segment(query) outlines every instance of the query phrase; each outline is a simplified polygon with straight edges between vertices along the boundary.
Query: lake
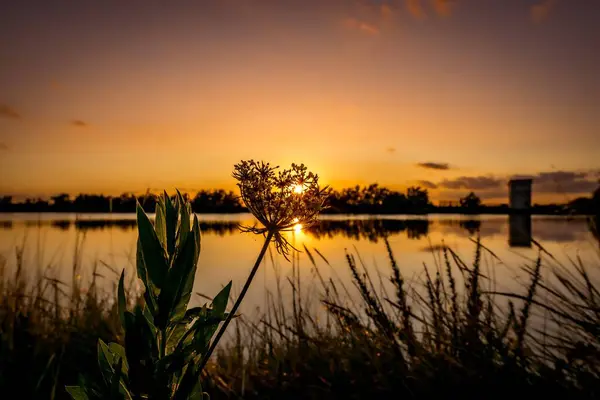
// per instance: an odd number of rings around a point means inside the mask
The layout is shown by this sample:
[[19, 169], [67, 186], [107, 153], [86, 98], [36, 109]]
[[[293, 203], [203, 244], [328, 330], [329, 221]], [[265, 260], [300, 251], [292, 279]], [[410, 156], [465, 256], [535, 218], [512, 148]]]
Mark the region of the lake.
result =
[[[494, 278], [496, 290], [524, 292], [523, 286], [527, 281], [521, 267], [534, 261], [538, 253], [537, 247], [531, 243], [532, 238], [538, 242], [560, 262], [568, 266], [571, 259], [578, 257], [587, 265], [599, 266], [599, 242], [591, 235], [584, 217], [514, 216], [477, 216], [437, 215], [422, 216], [390, 215], [384, 216], [323, 216], [319, 224], [312, 229], [289, 232], [289, 241], [302, 251], [294, 264], [274, 253], [266, 257], [241, 310], [250, 314], [264, 308], [270, 293], [277, 293], [278, 283], [285, 299], [291, 291], [286, 279], [294, 272], [300, 277], [302, 295], [311, 300], [318, 300], [321, 288], [308, 254], [304, 250], [304, 246], [310, 250], [324, 280], [331, 278], [346, 285], [353, 297], [351, 275], [344, 256], [346, 251], [361, 257], [378, 291], [389, 289], [390, 266], [384, 241], [387, 237], [402, 273], [407, 281], [417, 287], [424, 277], [424, 264], [433, 275], [440, 261], [442, 242], [452, 248], [469, 266], [473, 259], [475, 247], [474, 240], [479, 232], [482, 242], [495, 256], [488, 252], [483, 253], [483, 272]], [[137, 234], [134, 214], [49, 214], [0, 214], [0, 255], [11, 272], [16, 266], [15, 249], [24, 245], [23, 269], [29, 277], [42, 276], [65, 282], [64, 289], [67, 293], [74, 277], [84, 291], [95, 271], [98, 285], [106, 290], [113, 290], [121, 270], [125, 268], [129, 283], [135, 274], [134, 259]], [[202, 247], [194, 289], [198, 293], [214, 296], [223, 285], [232, 279], [234, 296], [239, 291], [261, 247], [263, 237], [238, 231], [238, 224], [253, 225], [251, 214], [230, 215], [198, 215], [202, 231]], [[192, 298], [195, 305], [206, 301], [199, 295]], [[327, 263], [315, 253], [314, 248], [327, 259]], [[544, 257], [544, 263], [550, 263], [550, 257]]]

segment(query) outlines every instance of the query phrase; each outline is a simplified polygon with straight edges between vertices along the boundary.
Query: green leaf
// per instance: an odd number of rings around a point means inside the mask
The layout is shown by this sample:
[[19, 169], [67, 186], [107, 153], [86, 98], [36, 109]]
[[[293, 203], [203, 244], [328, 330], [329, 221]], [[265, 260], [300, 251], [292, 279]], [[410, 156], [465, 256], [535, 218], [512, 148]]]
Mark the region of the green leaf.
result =
[[132, 396], [127, 388], [125, 383], [122, 378], [124, 359], [119, 357], [114, 366], [115, 373], [114, 374], [110, 385], [111, 389], [111, 398], [115, 399], [120, 398], [127, 400], [132, 400]]
[[135, 314], [127, 311], [125, 315], [127, 326], [125, 336], [125, 346], [126, 356], [128, 363], [128, 376], [131, 389], [133, 393], [138, 393], [148, 386], [153, 379], [154, 366], [158, 360], [157, 330], [146, 317], [143, 312], [141, 306], [137, 305], [134, 310]]
[[206, 318], [207, 312], [207, 308], [206, 305], [202, 307], [195, 307], [187, 310], [184, 317], [173, 327], [169, 331], [167, 342], [167, 352], [169, 353], [173, 351], [176, 347], [191, 343], [192, 335], [188, 334], [185, 343], [180, 343], [185, 333], [189, 330], [193, 329], [190, 325], [189, 329], [188, 326], [194, 322], [197, 318], [202, 317]]
[[193, 337], [191, 343], [181, 343], [186, 353], [194, 352], [201, 355], [205, 354], [208, 348], [211, 339], [221, 322], [224, 321], [228, 314], [224, 313], [217, 315], [213, 309], [208, 309], [205, 314], [196, 319], [191, 329], [193, 332]]
[[122, 358], [118, 358], [115, 363], [113, 369], [114, 371], [110, 382], [110, 386], [111, 399], [117, 398], [121, 398], [120, 393], [121, 373], [122, 369], [123, 359]]
[[164, 287], [159, 296], [158, 302], [159, 306], [159, 316], [156, 322], [158, 327], [161, 329], [165, 328], [169, 323], [176, 323], [184, 317], [192, 292], [197, 263], [195, 241], [193, 237], [189, 236], [183, 248], [174, 261], [172, 266], [169, 270]]
[[89, 398], [86, 393], [84, 389], [84, 388], [77, 386], [66, 386], [66, 390], [69, 394], [74, 400], [89, 400]]
[[167, 226], [166, 217], [165, 202], [163, 197], [159, 196], [157, 200], [156, 206], [155, 229], [157, 236], [166, 252], [168, 246], [167, 239]]
[[[171, 339], [170, 346], [176, 346], [172, 353], [174, 355], [172, 363], [175, 364], [170, 366], [171, 370], [176, 370], [181, 368], [196, 355], [201, 355], [206, 352], [210, 339], [222, 321], [227, 317], [227, 312], [219, 317], [215, 316], [212, 310], [204, 306], [190, 309], [180, 324], [178, 324], [175, 330], [181, 329], [178, 333], [174, 333]], [[175, 343], [175, 337], [179, 337], [178, 343]], [[193, 326], [186, 328], [191, 322]]]
[[112, 365], [114, 362], [114, 358], [112, 354], [109, 350], [105, 342], [100, 339], [99, 338], [97, 348], [98, 356], [98, 360], [101, 372], [104, 379], [107, 384], [111, 383], [111, 379], [114, 372]]
[[200, 307], [194, 307], [187, 310], [183, 321], [187, 321], [187, 324], [191, 322], [196, 318], [204, 316], [208, 315], [207, 314], [207, 309], [208, 311], [206, 304], [204, 306]]
[[148, 278], [155, 287], [161, 289], [163, 285], [165, 276], [168, 268], [164, 250], [148, 217], [138, 202], [137, 209], [137, 219], [139, 235], [139, 239], [138, 243], [141, 247], [141, 254], [143, 263], [145, 267]]
[[213, 312], [214, 316], [221, 317], [224, 315], [226, 309], [231, 288], [232, 282], [230, 281], [219, 293], [213, 300], [212, 305]]
[[128, 374], [129, 368], [126, 356], [125, 348], [119, 344], [112, 342], [108, 345], [109, 350], [115, 355], [119, 357], [123, 360], [122, 371], [125, 376], [129, 375]]
[[167, 344], [166, 353], [172, 353], [176, 347], [179, 343], [185, 333], [188, 329], [187, 324], [184, 319], [170, 328], [167, 339]]
[[198, 259], [200, 254], [201, 246], [201, 237], [199, 221], [198, 220], [197, 215], [194, 214], [194, 218], [192, 228], [193, 237], [195, 242], [195, 249], [196, 251], [194, 256], [197, 261]]
[[119, 316], [123, 329], [125, 329], [125, 320], [126, 302], [124, 286], [124, 274], [125, 270], [123, 269], [121, 276], [119, 280], [118, 289], [118, 308]]
[[143, 258], [142, 250], [142, 246], [140, 242], [139, 235], [138, 237], [136, 249], [136, 266], [138, 278], [142, 281], [147, 290], [149, 286], [148, 283], [148, 279], [147, 272]]
[[202, 400], [202, 389], [200, 381], [198, 378], [194, 364], [188, 364], [184, 374], [180, 379], [177, 391], [174, 396], [172, 400]]
[[174, 205], [170, 198], [166, 192], [164, 193], [166, 228], [167, 247], [166, 248], [168, 255], [171, 256], [174, 254], [175, 250], [176, 230], [178, 217], [178, 211]]
[[151, 329], [155, 330], [156, 329], [153, 320], [154, 322], [154, 313], [153, 315], [152, 310], [146, 303], [146, 305], [142, 310], [142, 314], [148, 323], [151, 328]]
[[179, 205], [179, 224], [177, 234], [175, 254], [176, 253], [180, 252], [185, 244], [188, 235], [190, 231], [190, 226], [191, 208], [190, 204], [185, 201], [178, 189], [177, 191], [177, 202]]

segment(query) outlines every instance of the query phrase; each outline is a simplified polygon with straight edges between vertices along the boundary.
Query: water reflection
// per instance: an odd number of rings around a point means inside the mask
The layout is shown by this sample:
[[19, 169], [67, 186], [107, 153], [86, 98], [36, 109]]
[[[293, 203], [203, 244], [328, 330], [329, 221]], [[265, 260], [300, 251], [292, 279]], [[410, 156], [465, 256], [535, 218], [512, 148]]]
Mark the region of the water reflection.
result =
[[[415, 219], [410, 217], [396, 216], [381, 218], [374, 217], [364, 218], [342, 218], [322, 219], [317, 225], [303, 229], [303, 234], [316, 239], [324, 239], [343, 238], [353, 240], [361, 240], [376, 243], [389, 236], [404, 234], [408, 239], [417, 240], [425, 238], [432, 232], [438, 232], [444, 235], [473, 236], [479, 235], [482, 239], [500, 236], [504, 236], [510, 247], [531, 247], [532, 239], [562, 243], [578, 241], [589, 235], [590, 229], [585, 218], [571, 219], [564, 217], [532, 217], [528, 215], [510, 215], [512, 216], [468, 218], [458, 216], [450, 217], [431, 216], [427, 218]], [[50, 227], [55, 230], [64, 232], [74, 229], [81, 232], [110, 230], [131, 233], [136, 229], [135, 215], [115, 216], [78, 216], [74, 215], [46, 215], [36, 219], [35, 216], [17, 217], [9, 215], [0, 215], [0, 230], [11, 231], [22, 225], [28, 228]], [[229, 216], [213, 216], [203, 215], [200, 221], [201, 230], [206, 234], [221, 236], [233, 235], [239, 232], [238, 225], [251, 223], [247, 215], [236, 219]]]
[[[111, 220], [93, 219], [82, 219], [78, 220], [66, 219], [59, 219], [55, 220], [30, 220], [20, 221], [25, 227], [35, 227], [50, 226], [58, 230], [67, 231], [73, 227], [79, 231], [114, 229], [118, 229], [126, 232], [134, 230], [137, 225], [135, 219], [115, 219]], [[221, 236], [232, 234], [238, 232], [238, 223], [231, 221], [204, 221], [199, 223], [202, 231]], [[13, 228], [15, 223], [12, 221], [0, 221], [0, 229], [9, 229]]]
[[501, 234], [506, 223], [505, 219], [496, 218], [482, 221], [481, 219], [462, 219], [448, 219], [437, 221], [444, 230], [457, 234], [466, 234], [470, 236], [474, 236], [478, 234], [481, 238], [495, 236]]
[[9, 220], [5, 220], [7, 221], [0, 221], [0, 229], [11, 229], [13, 226], [13, 221]]
[[[352, 276], [347, 267], [344, 249], [351, 249], [364, 258], [368, 264], [385, 271], [389, 263], [387, 249], [381, 240], [388, 238], [391, 247], [408, 279], [417, 281], [423, 272], [424, 264], [434, 267], [439, 254], [442, 244], [448, 245], [464, 260], [471, 260], [474, 247], [472, 240], [479, 234], [485, 246], [493, 251], [504, 263], [497, 271], [498, 287], [510, 291], [521, 291], [520, 281], [514, 279], [521, 270], [509, 268], [535, 256], [535, 250], [528, 248], [510, 249], [529, 244], [532, 238], [540, 242], [550, 253], [567, 262], [565, 255], [575, 252], [585, 259], [597, 260], [598, 241], [592, 235], [586, 218], [572, 219], [561, 217], [536, 217], [522, 219], [505, 216], [478, 216], [432, 215], [425, 217], [398, 215], [388, 216], [325, 216], [316, 226], [297, 232], [292, 232], [294, 243], [301, 250], [305, 247], [319, 251], [329, 261], [319, 264], [325, 280], [339, 277], [347, 287], [352, 287]], [[104, 290], [113, 290], [118, 275], [110, 272], [126, 269], [128, 276], [135, 276], [135, 248], [137, 240], [135, 214], [26, 214], [14, 215], [0, 214], [0, 256], [7, 260], [6, 270], [16, 269], [15, 247], [25, 246], [22, 269], [33, 276], [42, 268], [45, 275], [69, 283], [73, 278], [73, 259], [77, 260], [83, 286], [96, 276], [95, 267], [100, 266], [105, 277], [100, 284]], [[252, 225], [252, 215], [205, 215], [198, 215], [203, 233], [203, 248], [199, 266], [200, 273], [195, 282], [195, 292], [210, 293], [231, 279], [239, 289], [247, 277], [247, 266], [253, 263], [263, 238], [239, 232], [239, 224]], [[262, 271], [262, 277], [249, 293], [247, 311], [264, 306], [266, 292], [275, 293], [279, 280], [293, 271], [288, 262], [274, 254]], [[315, 286], [315, 276], [312, 268], [299, 268], [307, 288]], [[313, 266], [309, 256], [303, 252], [299, 256], [299, 266]]]
[[532, 220], [530, 215], [524, 214], [515, 214], [509, 216], [509, 243], [510, 247], [531, 247], [532, 241]]
[[420, 239], [428, 235], [431, 222], [425, 219], [413, 220], [383, 219], [359, 219], [355, 220], [322, 220], [319, 224], [307, 229], [307, 233], [319, 239], [324, 238], [333, 238], [337, 236], [341, 236], [345, 238], [357, 240], [367, 240], [375, 243], [388, 236], [398, 234], [405, 232], [408, 239]]

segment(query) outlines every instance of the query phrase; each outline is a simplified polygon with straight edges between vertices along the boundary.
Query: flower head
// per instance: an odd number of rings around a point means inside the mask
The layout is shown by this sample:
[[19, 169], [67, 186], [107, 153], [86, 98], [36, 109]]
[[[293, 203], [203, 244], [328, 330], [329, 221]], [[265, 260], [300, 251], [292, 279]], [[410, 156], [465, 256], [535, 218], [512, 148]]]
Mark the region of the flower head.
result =
[[308, 171], [304, 164], [292, 164], [290, 169], [278, 170], [279, 167], [273, 167], [268, 163], [251, 160], [241, 162], [235, 165], [233, 175], [238, 181], [242, 199], [249, 210], [264, 227], [243, 228], [247, 231], [266, 234], [270, 232], [273, 236], [278, 251], [285, 256], [289, 253], [289, 242], [281, 235], [282, 231], [292, 230], [298, 224], [307, 227], [315, 223], [319, 213], [324, 207], [324, 203], [329, 193], [328, 188], [320, 188], [318, 182], [318, 175]]

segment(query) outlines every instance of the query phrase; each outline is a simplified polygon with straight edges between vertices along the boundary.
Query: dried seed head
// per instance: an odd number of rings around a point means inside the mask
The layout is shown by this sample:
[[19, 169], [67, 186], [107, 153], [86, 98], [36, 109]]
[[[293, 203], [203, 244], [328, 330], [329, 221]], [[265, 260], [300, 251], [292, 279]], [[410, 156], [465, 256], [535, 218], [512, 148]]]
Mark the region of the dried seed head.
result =
[[329, 194], [328, 187], [320, 188], [318, 182], [318, 175], [308, 171], [304, 164], [292, 164], [291, 168], [279, 171], [277, 167], [273, 167], [268, 163], [251, 160], [241, 162], [235, 165], [233, 175], [238, 181], [242, 199], [248, 209], [264, 227], [243, 227], [245, 231], [265, 234], [271, 231], [278, 251], [285, 256], [289, 253], [290, 245], [280, 232], [292, 230], [297, 224], [307, 227], [315, 223], [319, 213], [324, 207], [325, 200]]

